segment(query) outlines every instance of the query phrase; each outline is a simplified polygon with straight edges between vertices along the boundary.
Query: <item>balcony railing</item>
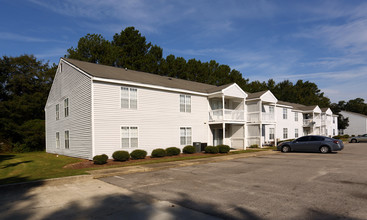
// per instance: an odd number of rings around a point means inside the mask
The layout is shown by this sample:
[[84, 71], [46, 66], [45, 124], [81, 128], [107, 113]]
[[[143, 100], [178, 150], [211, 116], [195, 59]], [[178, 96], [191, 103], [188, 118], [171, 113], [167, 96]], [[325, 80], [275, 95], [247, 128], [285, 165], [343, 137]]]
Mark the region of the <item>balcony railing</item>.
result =
[[275, 118], [274, 113], [264, 113], [263, 111], [262, 116], [262, 120], [265, 121], [275, 121]]
[[314, 125], [316, 123], [312, 120], [314, 119], [304, 119], [303, 122], [303, 126], [308, 127], [310, 127]]
[[242, 110], [238, 110], [224, 109], [224, 118], [223, 115], [223, 109], [216, 109], [218, 110], [213, 110], [209, 111], [209, 117], [210, 121], [220, 121], [225, 120], [240, 121], [244, 121], [244, 111]]

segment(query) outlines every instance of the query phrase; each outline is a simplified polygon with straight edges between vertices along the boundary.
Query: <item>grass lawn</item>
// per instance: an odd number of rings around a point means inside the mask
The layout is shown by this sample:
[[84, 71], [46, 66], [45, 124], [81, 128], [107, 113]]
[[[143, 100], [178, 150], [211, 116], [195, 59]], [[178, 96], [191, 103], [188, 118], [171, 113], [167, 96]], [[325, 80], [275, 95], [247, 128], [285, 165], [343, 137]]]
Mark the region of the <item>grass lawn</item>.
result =
[[66, 164], [75, 163], [82, 161], [81, 159], [73, 158], [64, 156], [60, 156], [56, 157], [56, 155], [43, 152], [33, 152], [29, 153], [14, 153], [0, 154], [0, 184], [6, 184], [20, 182], [24, 182], [36, 180], [45, 179], [75, 175], [86, 174], [85, 170], [81, 170], [63, 169], [62, 167], [66, 165]]
[[[220, 156], [225, 156], [222, 154], [213, 154], [195, 155], [184, 157], [166, 157], [154, 160], [138, 161], [135, 163], [126, 163], [122, 162], [118, 165], [96, 167], [92, 168], [76, 169], [68, 169], [62, 168], [66, 165], [81, 162], [85, 160], [64, 156], [59, 155], [57, 158], [56, 155], [43, 152], [32, 152], [30, 153], [14, 153], [0, 154], [0, 185], [14, 183], [46, 179], [69, 176], [85, 174], [87, 170], [104, 169], [128, 166], [176, 161], [187, 160]], [[235, 154], [248, 153], [273, 149], [275, 148], [265, 148], [261, 149], [252, 149], [228, 152], [230, 154]]]

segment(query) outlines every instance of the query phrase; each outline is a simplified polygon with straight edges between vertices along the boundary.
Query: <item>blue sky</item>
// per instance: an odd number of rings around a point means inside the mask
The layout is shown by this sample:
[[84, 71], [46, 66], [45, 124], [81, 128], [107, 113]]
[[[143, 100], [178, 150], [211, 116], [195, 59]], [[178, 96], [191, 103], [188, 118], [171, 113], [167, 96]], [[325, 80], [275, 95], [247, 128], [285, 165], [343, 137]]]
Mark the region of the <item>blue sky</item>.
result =
[[273, 78], [277, 83], [286, 79], [295, 82], [299, 79], [315, 82], [318, 86], [333, 102], [352, 99], [359, 97], [367, 100], [367, 1], [348, 0], [314, 1], [275, 0], [271, 1], [257, 0], [220, 1], [214, 0], [186, 1], [161, 0], [4, 0], [0, 0], [0, 56], [15, 56], [26, 54], [34, 54], [37, 58], [57, 63], [60, 57], [64, 56], [68, 48], [76, 46], [79, 39], [89, 33], [101, 34], [110, 41], [113, 35], [129, 26], [135, 26], [149, 41], [162, 47], [165, 56], [172, 54], [188, 59], [195, 58], [204, 61], [215, 60], [221, 64], [227, 64], [232, 68], [239, 70], [247, 79], [264, 81]]

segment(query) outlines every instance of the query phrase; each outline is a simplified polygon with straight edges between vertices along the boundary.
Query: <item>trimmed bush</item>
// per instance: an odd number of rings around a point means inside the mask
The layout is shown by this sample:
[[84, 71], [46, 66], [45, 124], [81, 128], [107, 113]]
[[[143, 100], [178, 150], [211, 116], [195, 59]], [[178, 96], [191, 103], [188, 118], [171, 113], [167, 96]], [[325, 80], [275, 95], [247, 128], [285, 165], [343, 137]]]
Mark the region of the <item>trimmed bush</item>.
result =
[[154, 149], [151, 154], [151, 157], [155, 158], [158, 157], [162, 157], [166, 156], [166, 151], [164, 149], [160, 148], [156, 149]]
[[125, 151], [115, 151], [112, 156], [114, 160], [119, 161], [125, 161], [129, 160], [130, 156], [129, 152]]
[[145, 159], [145, 158], [147, 154], [148, 153], [144, 150], [135, 150], [131, 152], [130, 155], [131, 159]]
[[179, 148], [175, 147], [170, 147], [166, 149], [166, 155], [169, 156], [179, 155], [181, 151]]
[[252, 144], [254, 145], [249, 146], [249, 148], [258, 148], [258, 145], [256, 144]]
[[108, 159], [108, 156], [105, 154], [101, 154], [103, 155], [97, 155], [93, 157], [93, 161], [95, 165], [96, 164], [101, 165], [106, 163]]
[[219, 150], [219, 153], [228, 153], [230, 151], [230, 147], [227, 145], [219, 145], [217, 146]]
[[219, 148], [214, 146], [208, 146], [204, 148], [205, 152], [206, 153], [215, 154], [219, 153]]
[[196, 151], [195, 147], [191, 145], [188, 145], [183, 148], [183, 153], [188, 154], [192, 154], [196, 152]]

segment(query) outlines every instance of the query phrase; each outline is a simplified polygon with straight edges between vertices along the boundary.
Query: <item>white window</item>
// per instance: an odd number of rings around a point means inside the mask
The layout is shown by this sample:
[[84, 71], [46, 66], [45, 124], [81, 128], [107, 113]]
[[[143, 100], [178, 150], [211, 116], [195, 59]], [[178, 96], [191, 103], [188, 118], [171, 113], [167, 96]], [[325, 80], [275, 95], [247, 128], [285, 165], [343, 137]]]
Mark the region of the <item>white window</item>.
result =
[[335, 129], [333, 129], [333, 136], [335, 136]]
[[269, 128], [269, 138], [270, 140], [274, 140], [274, 128]]
[[297, 127], [295, 130], [295, 137], [296, 139], [299, 135], [299, 132]]
[[325, 128], [325, 133], [327, 137], [328, 135], [328, 129]]
[[180, 145], [191, 145], [192, 143], [192, 129], [189, 127], [181, 127], [180, 130]]
[[65, 149], [69, 149], [70, 144], [69, 141], [69, 131], [67, 131], [69, 130], [65, 131]]
[[272, 116], [274, 113], [274, 106], [269, 106], [269, 112]]
[[335, 117], [333, 117], [333, 124], [335, 124]]
[[122, 87], [121, 88], [121, 108], [136, 109], [137, 109], [137, 90], [136, 88]]
[[60, 116], [59, 112], [60, 114], [60, 111], [59, 107], [60, 107], [58, 103], [56, 106], [56, 120], [59, 120]]
[[288, 129], [287, 128], [283, 128], [283, 139], [287, 139], [288, 137]]
[[126, 126], [122, 126], [121, 129], [121, 147], [124, 148], [137, 148], [138, 146], [138, 127], [132, 126], [130, 127]]
[[64, 98], [64, 116], [67, 117], [69, 116], [69, 102], [67, 97], [65, 100]]
[[295, 121], [298, 121], [298, 112], [295, 112]]
[[60, 136], [59, 132], [56, 132], [56, 147], [57, 149], [60, 148]]
[[187, 95], [180, 95], [180, 112], [191, 112], [191, 96]]
[[283, 119], [287, 119], [287, 109], [285, 108], [283, 108]]

